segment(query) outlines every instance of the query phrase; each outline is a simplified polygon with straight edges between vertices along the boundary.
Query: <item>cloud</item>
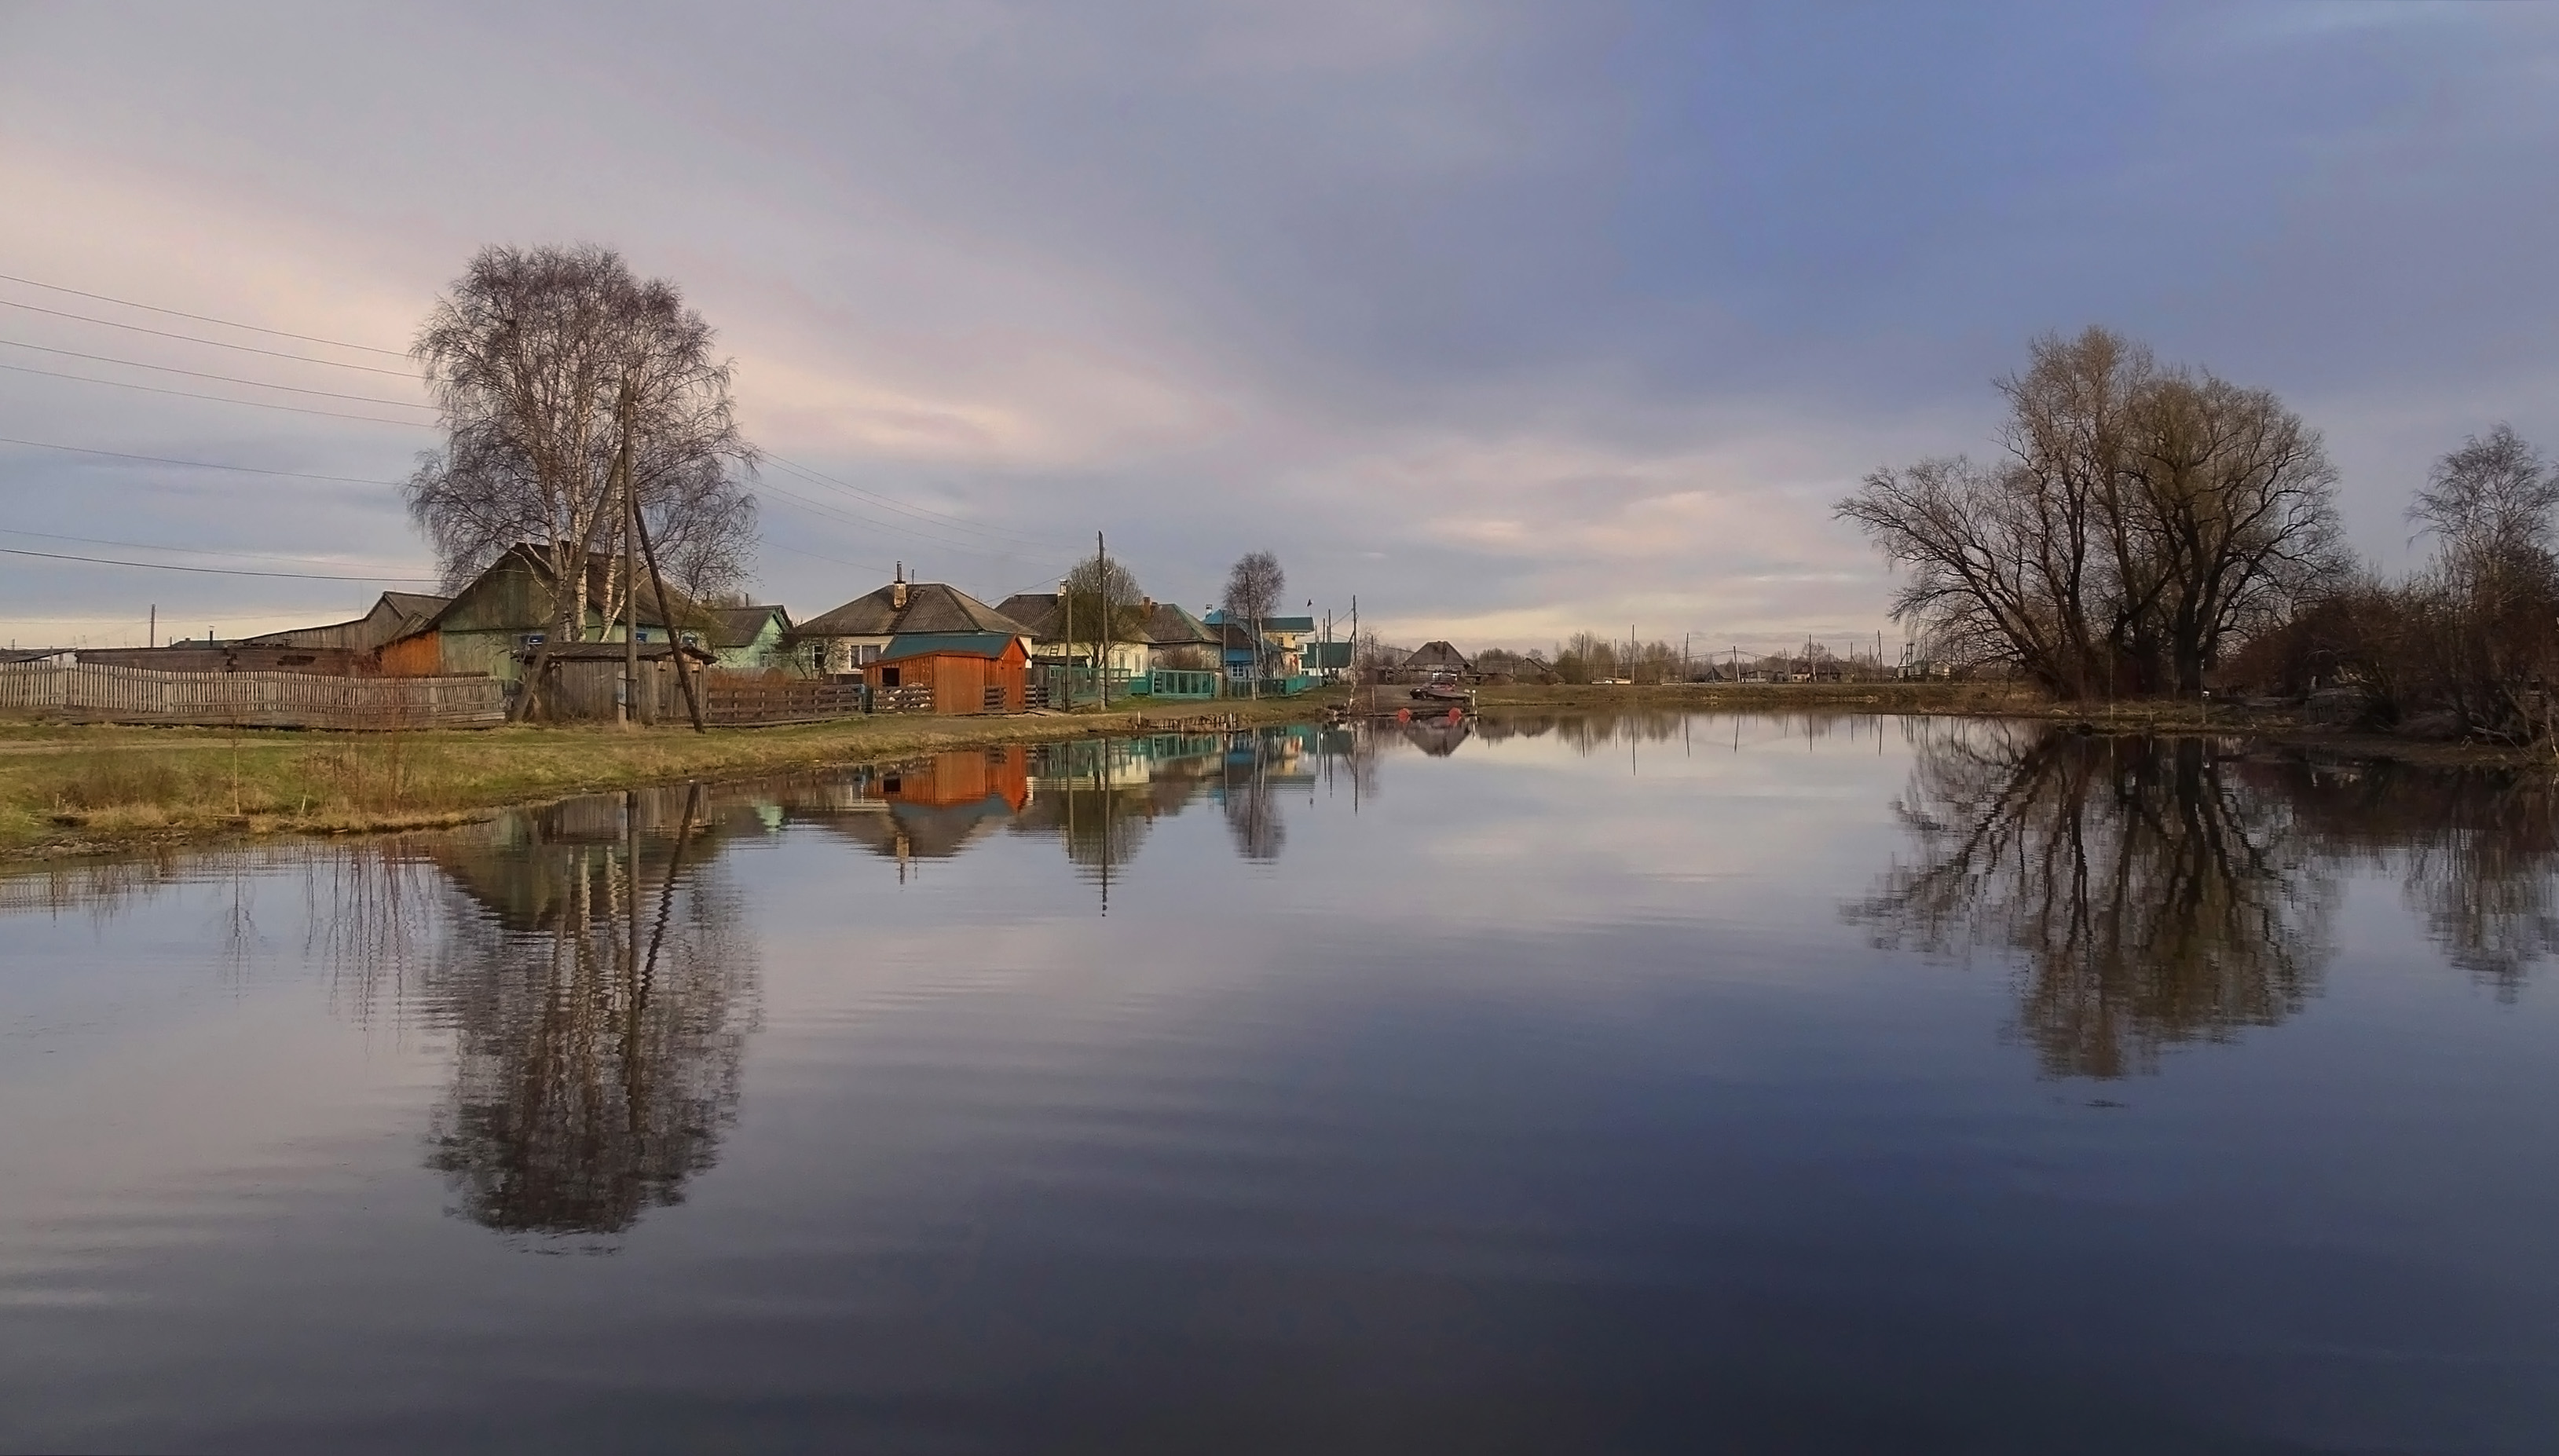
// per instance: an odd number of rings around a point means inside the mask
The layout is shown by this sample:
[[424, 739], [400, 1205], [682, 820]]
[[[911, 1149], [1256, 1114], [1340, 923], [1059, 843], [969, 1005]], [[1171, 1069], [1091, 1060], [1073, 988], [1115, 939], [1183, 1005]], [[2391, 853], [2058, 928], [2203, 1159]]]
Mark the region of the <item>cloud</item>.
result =
[[[479, 243], [600, 239], [683, 285], [738, 359], [744, 418], [775, 452], [927, 515], [776, 473], [767, 492], [766, 595], [820, 611], [873, 584], [837, 561], [903, 561], [988, 597], [1050, 577], [1104, 528], [1159, 596], [1204, 603], [1241, 550], [1280, 549], [1296, 596], [1405, 634], [1535, 644], [1577, 629], [1773, 639], [1874, 633], [1890, 583], [1827, 507], [1875, 464], [1984, 445], [1997, 401], [1988, 385], [2035, 331], [2099, 321], [2290, 398], [2332, 435], [2359, 543], [2381, 558], [2405, 553], [2397, 507], [2429, 457], [2498, 418], [2559, 443], [2542, 357], [2559, 305], [2539, 279], [2559, 231], [2546, 166], [2559, 32], [2535, 14], [2418, 7], [1922, 12], [1521, 5], [1040, 6], [964, 2], [760, 9], [713, 29], [684, 9], [557, 10], [10, 11], [0, 30], [0, 252], [20, 276], [329, 338], [398, 346]], [[0, 446], [0, 515], [27, 530], [424, 564], [392, 494], [111, 470]], [[16, 375], [0, 380], [0, 435], [392, 481], [432, 435]], [[0, 635], [122, 618], [156, 591], [189, 617], [264, 626], [347, 613], [362, 590], [65, 567], [0, 576]], [[299, 384], [326, 371], [0, 310], [0, 338]]]

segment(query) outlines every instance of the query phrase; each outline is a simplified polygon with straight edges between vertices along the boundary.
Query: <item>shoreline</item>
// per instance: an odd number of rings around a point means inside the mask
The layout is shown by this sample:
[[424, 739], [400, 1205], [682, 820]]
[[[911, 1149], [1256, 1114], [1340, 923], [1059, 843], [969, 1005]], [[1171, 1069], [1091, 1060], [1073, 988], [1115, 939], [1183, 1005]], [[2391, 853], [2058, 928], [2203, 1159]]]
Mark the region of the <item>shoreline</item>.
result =
[[334, 835], [447, 827], [482, 820], [507, 809], [667, 783], [735, 781], [774, 774], [894, 762], [936, 752], [1126, 734], [1147, 726], [1218, 716], [1248, 727], [1310, 721], [1345, 696], [1338, 691], [1281, 699], [1229, 699], [1177, 705], [1189, 711], [1091, 710], [983, 718], [883, 715], [811, 724], [711, 729], [525, 726], [388, 733], [101, 725], [0, 719], [0, 866], [109, 855], [176, 844], [295, 834]]
[[[178, 843], [279, 835], [389, 832], [467, 824], [510, 808], [670, 782], [741, 780], [776, 773], [875, 764], [955, 749], [1048, 742], [1131, 732], [1142, 724], [1221, 716], [1248, 727], [1311, 721], [1350, 696], [1339, 688], [1286, 699], [1223, 699], [1174, 712], [1085, 710], [995, 718], [875, 717], [761, 728], [622, 730], [602, 727], [520, 727], [385, 734], [86, 725], [0, 719], [0, 865], [99, 856]], [[1500, 685], [1478, 691], [1480, 713], [1671, 711], [1807, 712], [2035, 720], [2093, 734], [2239, 737], [2278, 747], [2440, 768], [2507, 770], [2553, 766], [2552, 752], [2337, 731], [2282, 709], [2159, 701], [2069, 705], [2001, 684], [1946, 683]]]

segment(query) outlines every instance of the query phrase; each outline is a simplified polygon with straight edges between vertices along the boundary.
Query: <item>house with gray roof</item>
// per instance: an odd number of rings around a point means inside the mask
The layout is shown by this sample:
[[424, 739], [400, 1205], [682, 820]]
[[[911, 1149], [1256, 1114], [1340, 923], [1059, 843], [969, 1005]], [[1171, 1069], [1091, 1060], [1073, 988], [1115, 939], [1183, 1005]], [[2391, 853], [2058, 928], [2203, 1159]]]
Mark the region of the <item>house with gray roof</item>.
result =
[[1026, 655], [1034, 644], [1030, 629], [958, 589], [942, 583], [908, 582], [902, 578], [799, 625], [788, 639], [812, 655], [809, 659], [815, 670], [828, 675], [850, 675], [885, 655], [893, 639], [911, 651], [922, 645], [909, 640], [934, 638], [977, 639], [990, 633], [1020, 638]]

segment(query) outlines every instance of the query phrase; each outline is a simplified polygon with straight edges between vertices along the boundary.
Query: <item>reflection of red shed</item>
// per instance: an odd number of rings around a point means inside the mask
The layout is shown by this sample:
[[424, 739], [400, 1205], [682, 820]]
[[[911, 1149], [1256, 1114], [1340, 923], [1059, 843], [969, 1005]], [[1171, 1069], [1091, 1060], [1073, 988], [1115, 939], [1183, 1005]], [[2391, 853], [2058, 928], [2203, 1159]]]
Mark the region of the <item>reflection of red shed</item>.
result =
[[1021, 712], [1025, 706], [1027, 655], [1018, 637], [1007, 634], [921, 634], [893, 638], [881, 656], [863, 666], [864, 679], [886, 706], [892, 693], [904, 700], [897, 705], [948, 715]]
[[973, 805], [995, 800], [1011, 811], [1018, 811], [1029, 802], [1028, 754], [1024, 749], [998, 747], [993, 749], [949, 751], [884, 772], [880, 784], [882, 797], [892, 802], [937, 807]]

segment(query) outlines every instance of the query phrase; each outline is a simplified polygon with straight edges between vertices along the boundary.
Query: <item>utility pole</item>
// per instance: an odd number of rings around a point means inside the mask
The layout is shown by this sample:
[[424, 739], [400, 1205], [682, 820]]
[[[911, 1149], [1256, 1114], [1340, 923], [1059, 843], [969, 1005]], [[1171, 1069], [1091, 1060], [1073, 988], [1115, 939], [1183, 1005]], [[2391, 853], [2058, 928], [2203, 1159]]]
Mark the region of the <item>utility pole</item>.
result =
[[1108, 678], [1109, 668], [1108, 646], [1111, 635], [1111, 604], [1104, 533], [1097, 529], [1097, 594], [1099, 598], [1100, 620], [1096, 648], [1097, 690], [1101, 707], [1109, 709]]
[[156, 649], [157, 645], [156, 632], [156, 603], [150, 605], [149, 614], [149, 625], [147, 633], [147, 642], [150, 647]]
[[637, 514], [631, 463], [631, 422], [632, 386], [626, 376], [617, 409], [620, 438], [615, 466], [621, 478], [624, 524], [623, 580], [626, 597], [626, 645], [623, 700], [619, 705], [618, 721], [626, 728], [638, 720], [639, 675], [638, 625]]

